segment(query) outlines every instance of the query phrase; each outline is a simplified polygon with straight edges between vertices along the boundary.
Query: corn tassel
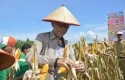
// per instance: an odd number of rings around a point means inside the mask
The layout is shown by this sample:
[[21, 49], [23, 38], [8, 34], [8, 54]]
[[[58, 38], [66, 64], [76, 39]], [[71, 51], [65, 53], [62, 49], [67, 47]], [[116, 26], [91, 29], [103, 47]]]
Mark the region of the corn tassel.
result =
[[[66, 71], [66, 68], [64, 67], [60, 67], [58, 71], [58, 73], [62, 73]], [[64, 51], [63, 57], [66, 58], [67, 56], [67, 46], [66, 48], [65, 46]]]
[[41, 73], [40, 80], [45, 80], [46, 79], [46, 75], [47, 75], [49, 69], [49, 65], [47, 64], [45, 64], [42, 68], [40, 72]]
[[16, 50], [16, 55], [15, 56], [16, 60], [19, 60], [20, 58], [21, 52], [19, 48]]

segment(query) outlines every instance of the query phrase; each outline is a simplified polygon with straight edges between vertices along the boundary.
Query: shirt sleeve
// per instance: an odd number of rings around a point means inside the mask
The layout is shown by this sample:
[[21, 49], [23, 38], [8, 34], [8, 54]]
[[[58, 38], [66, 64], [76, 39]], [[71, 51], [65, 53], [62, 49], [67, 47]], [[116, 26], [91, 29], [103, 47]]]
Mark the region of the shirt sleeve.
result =
[[[47, 63], [47, 65], [48, 63], [52, 70], [53, 68], [54, 70], [54, 65], [56, 58], [55, 57], [51, 57], [43, 55], [41, 55], [41, 51], [43, 47], [43, 44], [41, 39], [40, 38], [42, 37], [37, 36], [35, 41], [34, 42], [35, 46], [37, 50], [38, 58], [38, 64], [40, 67]], [[27, 55], [27, 61], [30, 65], [31, 63], [31, 58], [33, 57], [33, 53], [31, 49], [30, 51]], [[33, 48], [34, 47], [30, 48], [33, 49]]]

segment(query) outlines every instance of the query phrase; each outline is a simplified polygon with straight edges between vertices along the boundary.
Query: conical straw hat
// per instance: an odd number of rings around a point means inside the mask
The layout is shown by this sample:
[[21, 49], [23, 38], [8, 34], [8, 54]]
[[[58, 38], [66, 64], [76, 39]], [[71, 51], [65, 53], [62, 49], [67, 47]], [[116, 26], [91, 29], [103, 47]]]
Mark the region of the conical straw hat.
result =
[[43, 19], [43, 21], [53, 22], [54, 21], [68, 24], [78, 26], [80, 26], [80, 24], [77, 20], [67, 8], [63, 5], [63, 6], [60, 7], [53, 12]]
[[10, 54], [0, 49], [0, 70], [2, 70], [8, 68], [14, 64], [15, 60], [15, 58]]

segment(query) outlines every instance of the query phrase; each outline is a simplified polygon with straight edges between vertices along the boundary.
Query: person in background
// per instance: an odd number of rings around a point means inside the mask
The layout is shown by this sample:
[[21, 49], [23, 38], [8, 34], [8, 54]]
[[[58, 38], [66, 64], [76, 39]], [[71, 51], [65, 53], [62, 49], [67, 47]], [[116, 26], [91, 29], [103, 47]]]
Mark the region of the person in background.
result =
[[[6, 36], [8, 37], [3, 37], [0, 43], [0, 49], [1, 49], [6, 52], [11, 54], [12, 56], [12, 52], [16, 43], [16, 39], [15, 38], [11, 36]], [[0, 80], [8, 80], [8, 79], [10, 76], [10, 67], [6, 69], [0, 71]]]
[[117, 41], [114, 42], [114, 46], [116, 50], [117, 55], [119, 59], [119, 61], [120, 69], [121, 69], [123, 73], [124, 79], [125, 80], [125, 41], [123, 39], [123, 32], [119, 31], [117, 34]]
[[26, 61], [26, 54], [30, 51], [31, 45], [27, 44], [25, 44], [21, 47], [21, 51], [20, 60], [18, 61], [19, 67], [20, 68], [16, 71], [15, 72], [15, 80], [22, 80], [23, 78], [24, 73], [28, 70], [29, 70], [29, 66], [27, 62]]
[[[72, 26], [70, 25], [79, 26], [80, 26], [79, 22], [76, 19], [68, 9], [63, 5], [57, 9], [49, 15], [42, 20], [44, 21], [51, 22], [52, 27], [53, 29], [52, 31], [38, 34], [34, 42], [35, 45], [38, 53], [39, 54], [38, 57], [38, 62], [39, 66], [42, 66], [47, 63], [48, 65], [49, 63], [49, 72], [46, 78], [46, 80], [57, 80], [59, 79], [61, 75], [57, 73], [58, 69], [63, 66], [63, 67], [67, 68], [68, 71], [70, 67], [75, 67], [77, 70], [82, 71], [84, 70], [84, 65], [82, 61], [77, 65], [75, 65], [75, 61], [76, 61], [74, 52], [72, 47], [71, 46], [71, 51], [73, 51], [68, 54], [70, 56], [66, 58], [63, 57], [64, 49], [64, 47], [68, 45], [68, 44], [72, 45], [66, 40], [65, 40], [63, 36], [67, 33], [68, 29]], [[32, 54], [28, 53], [27, 56], [27, 60], [30, 64], [31, 60]]]

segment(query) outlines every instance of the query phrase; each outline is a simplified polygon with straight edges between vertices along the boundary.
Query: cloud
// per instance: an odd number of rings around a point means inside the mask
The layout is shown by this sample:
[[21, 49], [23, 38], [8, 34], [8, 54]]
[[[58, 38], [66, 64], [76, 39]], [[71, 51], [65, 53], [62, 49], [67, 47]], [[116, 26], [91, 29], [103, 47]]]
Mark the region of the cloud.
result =
[[87, 31], [86, 36], [88, 39], [94, 39], [95, 38], [97, 34], [95, 32], [91, 31]]
[[88, 41], [89, 39], [89, 43], [91, 41], [94, 41], [92, 40], [96, 38], [96, 33], [92, 31], [88, 31], [86, 32], [80, 32], [79, 34], [80, 36], [84, 36]]

